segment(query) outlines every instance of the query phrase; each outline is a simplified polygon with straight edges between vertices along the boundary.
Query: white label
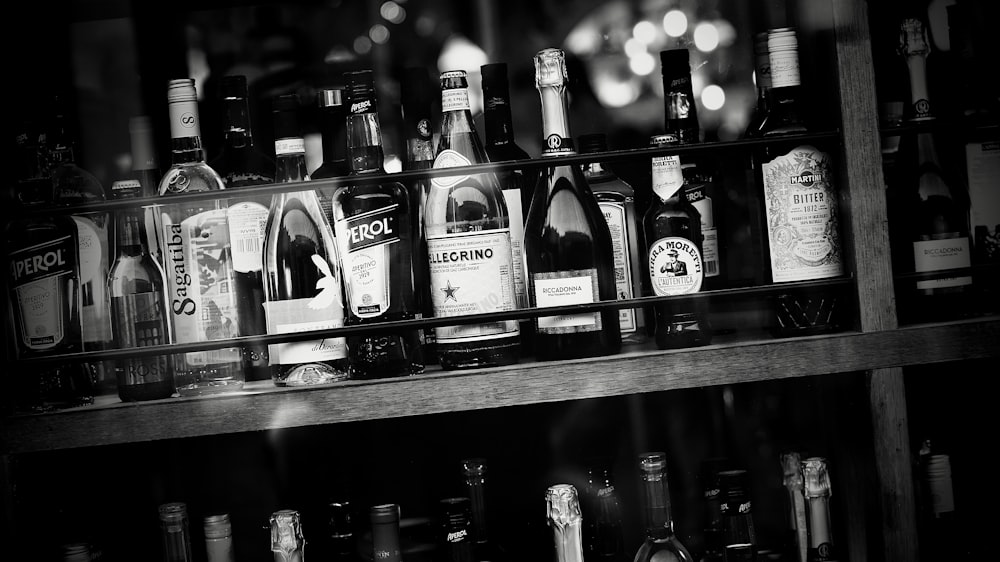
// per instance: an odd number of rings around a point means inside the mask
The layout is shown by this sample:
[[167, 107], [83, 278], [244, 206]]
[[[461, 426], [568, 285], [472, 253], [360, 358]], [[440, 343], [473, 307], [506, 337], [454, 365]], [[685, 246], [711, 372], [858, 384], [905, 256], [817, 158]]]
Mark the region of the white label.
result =
[[509, 227], [515, 291], [515, 307], [524, 308], [528, 307], [528, 301], [523, 256], [523, 241], [524, 237], [523, 214], [520, 190], [515, 189], [503, 190], [504, 198], [508, 209]]
[[649, 251], [649, 270], [652, 287], [656, 296], [666, 296], [693, 293], [700, 290], [704, 275], [702, 257], [700, 251], [694, 243], [684, 238], [678, 237], [666, 237], [658, 240], [651, 245]]
[[[971, 255], [969, 247], [969, 241], [967, 237], [956, 237], [943, 239], [917, 241], [913, 242], [915, 268], [915, 272], [930, 272], [971, 267]], [[926, 290], [968, 285], [972, 283], [971, 277], [962, 277], [917, 281], [916, 288]]]
[[396, 225], [398, 205], [386, 207], [335, 222], [336, 236], [342, 264], [342, 270], [348, 289], [348, 303], [354, 315], [364, 319], [379, 317], [387, 311], [390, 305], [389, 273], [392, 244], [400, 240]]
[[442, 91], [442, 112], [453, 111], [471, 110], [471, 106], [469, 100], [468, 90], [464, 88], [447, 89]]
[[665, 201], [675, 194], [683, 185], [683, 176], [681, 167], [679, 157], [675, 155], [652, 157], [652, 188], [659, 198]]
[[[510, 233], [506, 228], [492, 231], [452, 234], [427, 238], [432, 301], [436, 318], [483, 313], [509, 311], [515, 309], [514, 278], [511, 251]], [[484, 340], [504, 337], [519, 333], [518, 321], [511, 320], [480, 324], [435, 328], [437, 341], [443, 344]]]
[[305, 154], [305, 143], [303, 138], [287, 138], [275, 140], [275, 152], [276, 156], [295, 154]]
[[[268, 334], [283, 334], [339, 328], [343, 326], [343, 312], [338, 288], [334, 291], [324, 288], [324, 291], [336, 292], [336, 297], [326, 306], [317, 305], [316, 297], [270, 302], [264, 303]], [[312, 362], [337, 360], [347, 357], [347, 347], [345, 338], [340, 337], [275, 344], [269, 344], [269, 365], [291, 365]], [[322, 278], [337, 281], [333, 276]]]
[[[599, 298], [598, 277], [595, 269], [585, 269], [557, 272], [537, 273], [533, 275], [536, 307], [542, 308], [578, 304], [588, 304], [598, 302]], [[554, 334], [601, 331], [602, 326], [601, 313], [594, 313], [566, 314], [557, 316], [537, 317], [537, 325], [539, 333]]]
[[170, 128], [172, 138], [200, 137], [200, 124], [198, 114], [198, 106], [196, 101], [186, 101], [182, 102], [173, 102], [169, 104]]
[[111, 341], [110, 308], [107, 291], [108, 261], [108, 235], [106, 226], [101, 226], [89, 217], [72, 216], [77, 226], [79, 249], [81, 313], [82, 337], [85, 349], [88, 343]]
[[[449, 149], [447, 149], [440, 152], [435, 158], [433, 165], [433, 169], [466, 166], [471, 165], [471, 161], [459, 152]], [[437, 177], [431, 179], [431, 185], [436, 188], [449, 188], [466, 179], [469, 175], [456, 175]]]
[[38, 351], [49, 349], [61, 343], [65, 336], [65, 324], [63, 313], [62, 299], [69, 296], [60, 297], [63, 275], [70, 275], [68, 272], [36, 280], [16, 287], [18, 309], [22, 326], [22, 341], [27, 349]]
[[263, 243], [266, 232], [266, 227], [269, 214], [269, 209], [260, 203], [249, 201], [232, 204], [227, 211], [227, 216], [230, 238], [232, 242], [232, 257], [234, 270], [241, 273], [258, 272], [262, 270]]
[[702, 242], [702, 256], [704, 264], [705, 277], [711, 277], [718, 276], [720, 271], [719, 264], [718, 235], [717, 229], [714, 225], [714, 211], [711, 197], [704, 196], [692, 202], [692, 205], [698, 210], [701, 218]]
[[[997, 183], [1000, 179], [1000, 142], [971, 143], [966, 145], [966, 153], [971, 209], [971, 221], [974, 232], [976, 227], [983, 226], [994, 239], [992, 252], [995, 256], [1000, 250], [1000, 209], [1000, 189], [997, 189]], [[988, 251], [982, 255], [990, 255]], [[977, 238], [976, 243], [981, 243]]]
[[[633, 298], [633, 286], [631, 256], [628, 240], [629, 228], [626, 218], [626, 210], [624, 205], [608, 202], [600, 202], [599, 206], [610, 231], [612, 243], [612, 254], [615, 277], [617, 300], [624, 300]], [[634, 309], [619, 309], [618, 313], [621, 332], [623, 335], [634, 332], [636, 328], [636, 315]]]
[[762, 165], [764, 195], [773, 282], [801, 281], [830, 278], [843, 275], [842, 253], [838, 222], [838, 205], [829, 156], [811, 146], [799, 146], [788, 153]]
[[771, 74], [771, 84], [773, 88], [777, 88], [791, 86], [797, 86], [801, 83], [798, 55], [796, 50], [785, 50], [784, 51], [772, 52], [769, 55]]

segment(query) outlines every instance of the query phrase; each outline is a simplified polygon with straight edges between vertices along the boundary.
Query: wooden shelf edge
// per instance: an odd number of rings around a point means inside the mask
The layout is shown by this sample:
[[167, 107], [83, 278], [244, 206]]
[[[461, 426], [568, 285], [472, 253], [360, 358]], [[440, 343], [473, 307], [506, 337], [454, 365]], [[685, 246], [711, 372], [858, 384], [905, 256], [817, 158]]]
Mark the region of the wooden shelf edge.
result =
[[178, 399], [78, 409], [31, 416], [16, 416], [4, 420], [0, 432], [0, 452], [11, 454], [192, 437], [504, 407], [540, 403], [858, 371], [1000, 355], [1000, 317], [987, 318], [866, 333], [853, 333], [713, 346], [677, 351], [633, 351], [602, 358], [544, 363], [525, 363], [496, 369], [455, 372], [437, 372], [405, 378], [356, 381], [317, 388], [277, 389], [265, 381], [237, 395]]

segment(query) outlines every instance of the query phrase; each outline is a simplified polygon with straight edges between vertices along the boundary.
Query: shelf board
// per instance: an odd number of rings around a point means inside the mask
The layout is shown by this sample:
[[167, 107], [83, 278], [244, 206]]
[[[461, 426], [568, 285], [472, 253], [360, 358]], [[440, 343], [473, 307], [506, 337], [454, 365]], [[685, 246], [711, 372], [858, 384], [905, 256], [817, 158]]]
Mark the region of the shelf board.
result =
[[243, 392], [232, 395], [169, 399], [139, 403], [122, 403], [110, 397], [93, 405], [43, 414], [7, 417], [0, 430], [0, 452], [11, 454], [316, 425], [481, 409], [837, 373], [975, 358], [1000, 356], [1000, 317], [993, 317], [867, 333], [850, 333], [789, 339], [722, 343], [695, 349], [668, 351], [641, 349], [601, 358], [550, 362], [528, 362], [500, 368], [450, 372], [436, 370], [412, 377], [346, 382], [312, 388], [276, 388], [268, 381], [250, 383]]

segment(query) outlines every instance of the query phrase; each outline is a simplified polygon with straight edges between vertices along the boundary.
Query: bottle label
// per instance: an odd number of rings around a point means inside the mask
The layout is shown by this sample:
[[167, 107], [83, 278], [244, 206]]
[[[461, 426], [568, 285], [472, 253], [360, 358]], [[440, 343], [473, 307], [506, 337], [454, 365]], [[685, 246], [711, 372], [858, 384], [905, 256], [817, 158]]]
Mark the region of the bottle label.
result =
[[467, 88], [453, 88], [451, 89], [442, 90], [442, 112], [455, 111], [471, 110], [468, 92]]
[[[442, 151], [434, 158], [433, 169], [466, 166], [472, 165], [471, 161], [462, 154], [452, 149], [447, 149]], [[454, 175], [431, 178], [431, 185], [436, 188], [449, 188], [463, 181], [470, 176], [466, 175]]]
[[837, 561], [836, 553], [833, 545], [828, 542], [824, 542], [815, 547], [810, 546], [807, 553], [807, 560], [810, 562], [833, 562]]
[[[971, 267], [971, 255], [968, 237], [955, 237], [917, 241], [913, 243], [915, 267], [915, 272], [930, 272]], [[972, 279], [968, 276], [961, 277], [918, 281], [915, 286], [921, 290], [928, 290], [971, 285]]]
[[400, 241], [398, 223], [399, 205], [393, 205], [335, 222], [336, 233], [348, 289], [348, 302], [353, 314], [361, 319], [375, 318], [385, 313], [390, 306], [389, 271], [391, 260], [392, 244]]
[[[339, 284], [334, 276], [329, 275], [319, 281], [331, 280], [316, 297], [267, 302], [264, 305], [268, 334], [283, 334], [339, 328], [343, 326], [343, 311], [340, 295]], [[269, 345], [269, 365], [291, 365], [312, 362], [337, 360], [347, 357], [347, 349], [345, 337], [291, 342]], [[324, 261], [318, 256], [314, 255], [313, 260]], [[324, 260], [328, 272], [329, 267]]]
[[665, 201], [675, 194], [683, 185], [683, 176], [679, 157], [675, 155], [652, 157], [652, 166], [651, 170], [652, 180], [652, 189], [660, 199]]
[[231, 251], [234, 271], [241, 273], [260, 272], [262, 268], [263, 245], [269, 213], [269, 209], [262, 204], [252, 201], [244, 201], [230, 205], [227, 211], [227, 219], [230, 239], [232, 243]]
[[172, 138], [200, 137], [200, 125], [197, 101], [177, 101], [169, 103], [170, 130]]
[[[149, 292], [112, 297], [112, 307], [117, 334], [116, 343], [122, 348], [145, 347], [169, 343], [167, 322], [164, 311], [163, 295], [158, 292]], [[148, 356], [144, 357], [117, 360], [117, 370], [119, 384], [130, 385], [146, 384], [168, 380], [172, 377], [166, 356]]]
[[20, 316], [22, 330], [21, 341], [28, 350], [39, 351], [50, 349], [60, 344], [66, 336], [63, 300], [68, 297], [63, 292], [64, 283], [62, 276], [75, 276], [77, 255], [77, 249], [72, 236], [66, 236], [54, 240], [10, 253], [12, 287], [15, 291], [17, 306], [16, 311]]
[[701, 219], [702, 241], [702, 254], [705, 273], [705, 277], [711, 277], [718, 276], [720, 272], [718, 242], [718, 232], [714, 224], [714, 212], [711, 198], [706, 195], [704, 185], [696, 185], [687, 191], [686, 195], [687, 199], [699, 212]]
[[111, 341], [110, 307], [106, 287], [108, 272], [108, 235], [105, 218], [95, 220], [87, 216], [72, 216], [78, 231], [82, 336], [85, 350], [89, 344]]
[[[612, 251], [615, 279], [618, 301], [634, 298], [633, 289], [632, 267], [628, 236], [630, 227], [626, 219], [626, 210], [624, 205], [608, 202], [600, 202], [599, 206], [610, 231], [612, 243]], [[621, 333], [626, 334], [635, 332], [637, 328], [635, 309], [619, 309], [618, 313]]]
[[814, 280], [835, 277], [843, 274], [842, 253], [838, 222], [838, 205], [829, 156], [811, 146], [799, 146], [783, 156], [762, 164], [763, 185], [772, 277], [775, 282]]
[[773, 88], [777, 88], [793, 86], [797, 86], [801, 84], [799, 63], [797, 50], [791, 50], [771, 51], [769, 54], [771, 76], [771, 84]]
[[276, 156], [301, 154], [305, 154], [305, 143], [303, 138], [285, 138], [275, 140], [275, 152]]
[[506, 189], [502, 190], [508, 211], [511, 251], [515, 291], [515, 308], [525, 308], [529, 307], [526, 285], [523, 256], [524, 228], [524, 220], [521, 199], [521, 187], [523, 183], [515, 174], [511, 174], [510, 182], [519, 187], [515, 189]]
[[[536, 273], [533, 276], [536, 307], [541, 308], [578, 304], [591, 304], [599, 301], [599, 291], [598, 278], [596, 269], [589, 269]], [[601, 313], [567, 314], [556, 316], [537, 317], [538, 332], [546, 334], [558, 334], [601, 331], [602, 327]]]
[[[174, 224], [169, 213], [163, 213], [164, 266], [169, 289], [169, 308], [174, 327], [175, 341], [180, 344], [238, 337], [237, 310], [231, 266], [230, 245], [225, 208], [197, 213]], [[240, 348], [226, 348], [218, 350], [186, 353], [184, 357], [188, 366], [193, 366], [242, 361]], [[176, 370], [184, 370], [181, 366], [174, 365]]]
[[678, 295], [698, 292], [702, 284], [704, 274], [702, 256], [697, 246], [692, 241], [679, 237], [665, 237], [654, 242], [649, 248], [649, 269], [651, 282], [655, 295], [660, 296]]
[[[498, 230], [451, 234], [427, 238], [432, 303], [435, 317], [446, 317], [515, 310], [514, 278], [511, 260], [511, 245], [509, 229]], [[436, 341], [441, 344], [478, 341], [505, 337], [520, 332], [516, 319], [489, 323], [435, 328]]]

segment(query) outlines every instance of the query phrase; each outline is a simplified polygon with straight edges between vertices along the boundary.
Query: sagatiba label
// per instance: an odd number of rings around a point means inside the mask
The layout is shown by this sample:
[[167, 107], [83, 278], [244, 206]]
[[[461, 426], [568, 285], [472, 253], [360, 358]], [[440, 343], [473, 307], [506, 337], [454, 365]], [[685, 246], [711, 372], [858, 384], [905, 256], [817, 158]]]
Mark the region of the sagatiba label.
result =
[[666, 296], [693, 293], [699, 291], [703, 281], [704, 271], [701, 253], [697, 246], [691, 241], [680, 237], [667, 237], [656, 240], [649, 248], [649, 271], [651, 282], [654, 292], [657, 296]]
[[390, 206], [336, 221], [335, 228], [342, 264], [342, 270], [348, 289], [348, 303], [354, 315], [360, 318], [375, 318], [385, 313], [390, 305], [390, 292], [389, 287], [392, 244], [399, 241], [398, 215], [399, 205]]
[[60, 344], [66, 336], [63, 312], [63, 299], [68, 298], [62, 291], [62, 277], [76, 275], [77, 263], [77, 250], [73, 236], [65, 236], [54, 240], [12, 252], [10, 256], [12, 288], [16, 296], [16, 306], [15, 313], [20, 315], [21, 342], [28, 350], [39, 351], [50, 349]]

